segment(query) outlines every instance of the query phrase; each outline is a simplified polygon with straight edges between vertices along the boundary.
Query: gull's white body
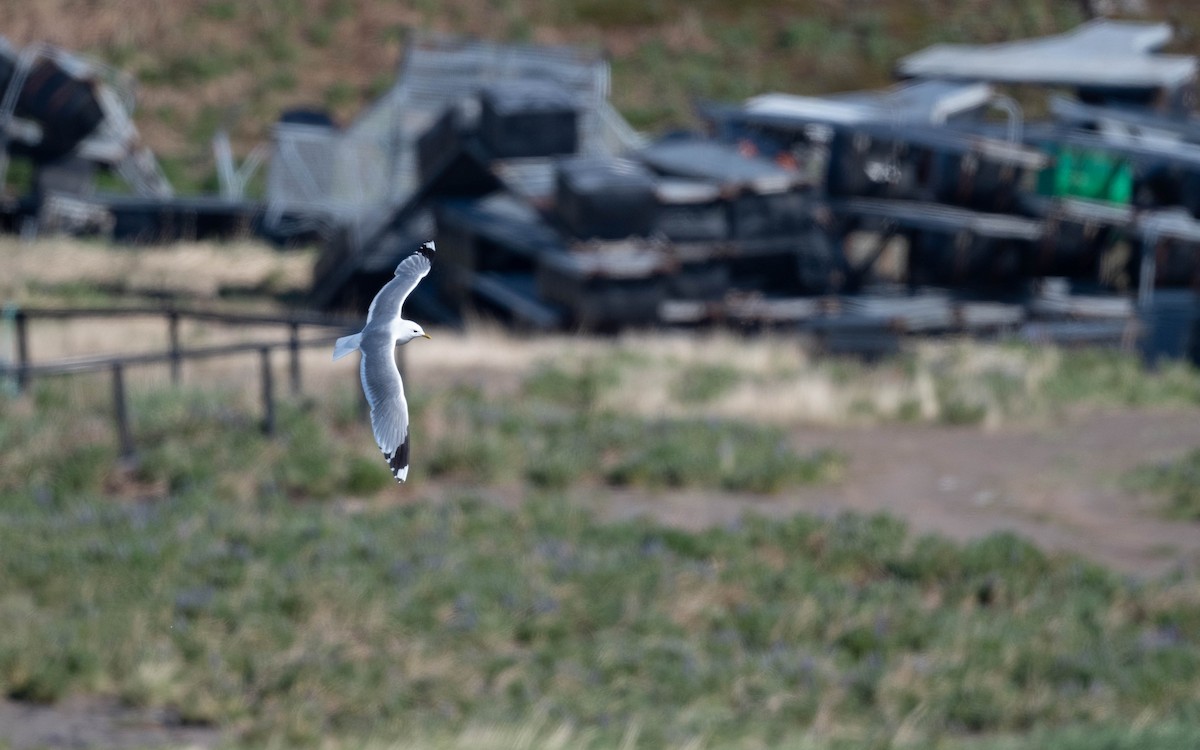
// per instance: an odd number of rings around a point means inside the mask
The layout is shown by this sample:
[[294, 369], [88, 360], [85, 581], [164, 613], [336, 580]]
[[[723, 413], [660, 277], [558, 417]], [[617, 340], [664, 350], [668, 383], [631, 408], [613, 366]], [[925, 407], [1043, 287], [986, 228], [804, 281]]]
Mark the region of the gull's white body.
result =
[[357, 349], [361, 352], [360, 376], [368, 403], [374, 437], [398, 482], [406, 481], [409, 465], [409, 415], [401, 378], [395, 361], [395, 345], [407, 343], [416, 337], [429, 337], [419, 325], [402, 317], [401, 309], [405, 300], [418, 283], [430, 270], [436, 247], [432, 241], [423, 244], [418, 251], [401, 261], [395, 271], [395, 275], [377, 294], [370, 306], [366, 323], [361, 332], [340, 338], [335, 342], [333, 357], [337, 360]]

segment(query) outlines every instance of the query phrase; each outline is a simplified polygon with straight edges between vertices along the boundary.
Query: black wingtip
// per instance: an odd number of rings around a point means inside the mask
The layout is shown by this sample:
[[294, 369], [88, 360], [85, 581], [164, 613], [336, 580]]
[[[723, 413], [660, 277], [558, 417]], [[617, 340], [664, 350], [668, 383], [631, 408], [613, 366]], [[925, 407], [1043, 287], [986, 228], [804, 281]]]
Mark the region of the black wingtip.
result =
[[397, 450], [390, 454], [384, 452], [384, 456], [395, 479], [400, 483], [406, 482], [409, 464], [409, 444], [407, 435]]
[[436, 253], [435, 243], [432, 239], [421, 244], [417, 251], [418, 252], [428, 258], [432, 261]]

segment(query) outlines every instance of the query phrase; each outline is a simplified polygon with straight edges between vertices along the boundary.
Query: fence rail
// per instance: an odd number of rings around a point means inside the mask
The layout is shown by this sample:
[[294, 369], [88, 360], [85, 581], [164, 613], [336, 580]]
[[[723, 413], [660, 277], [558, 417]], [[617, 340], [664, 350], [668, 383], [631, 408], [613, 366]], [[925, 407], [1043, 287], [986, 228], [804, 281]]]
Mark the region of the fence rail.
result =
[[[270, 354], [280, 348], [289, 352], [290, 391], [297, 396], [302, 390], [300, 351], [307, 348], [331, 345], [342, 332], [360, 329], [362, 321], [303, 313], [282, 315], [225, 312], [171, 307], [58, 308], [8, 309], [7, 316], [13, 321], [16, 333], [16, 360], [13, 364], [0, 363], [0, 379], [15, 379], [19, 391], [24, 390], [31, 379], [108, 371], [111, 375], [114, 425], [121, 459], [128, 462], [136, 455], [126, 392], [125, 373], [129, 367], [167, 364], [170, 368], [172, 382], [179, 383], [184, 361], [255, 353], [259, 354], [263, 432], [271, 436], [275, 430], [275, 386]], [[29, 322], [34, 319], [62, 319], [109, 317], [142, 317], [155, 315], [164, 317], [168, 327], [168, 348], [164, 351], [69, 358], [33, 363], [30, 352]], [[179, 325], [184, 318], [236, 325], [277, 325], [286, 327], [290, 333], [286, 341], [257, 341], [198, 347], [183, 347], [180, 342]], [[301, 328], [306, 326], [337, 330], [317, 336], [300, 337]]]

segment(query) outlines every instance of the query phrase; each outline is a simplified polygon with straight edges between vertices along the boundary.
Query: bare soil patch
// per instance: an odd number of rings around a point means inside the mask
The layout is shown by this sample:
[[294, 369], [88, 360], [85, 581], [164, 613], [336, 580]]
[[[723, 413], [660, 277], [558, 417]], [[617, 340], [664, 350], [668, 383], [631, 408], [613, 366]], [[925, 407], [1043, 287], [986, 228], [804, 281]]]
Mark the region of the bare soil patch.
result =
[[597, 492], [585, 500], [607, 517], [624, 518], [645, 514], [672, 525], [693, 529], [735, 522], [745, 512], [780, 518], [801, 511], [829, 515], [845, 511], [892, 514], [906, 520], [917, 533], [936, 532], [962, 541], [1005, 529], [1027, 536], [1046, 549], [1071, 551], [1128, 574], [1149, 576], [1200, 563], [1200, 527], [1159, 517], [1155, 502], [1122, 488], [1121, 474], [1144, 463], [1169, 460], [1200, 444], [1200, 420], [1195, 412], [1155, 410], [1121, 410], [1077, 415], [1057, 424], [1041, 426], [1007, 426], [992, 430], [932, 425], [879, 425], [868, 427], [803, 427], [793, 432], [800, 447], [832, 447], [848, 456], [846, 476], [836, 485], [797, 489], [777, 497], [737, 496], [719, 492]]
[[96, 750], [157, 747], [210, 748], [218, 746], [221, 737], [219, 730], [203, 727], [181, 726], [174, 717], [155, 712], [128, 709], [111, 701], [94, 699], [72, 699], [53, 705], [45, 705], [0, 701], [0, 743], [12, 750], [58, 750], [62, 748], [90, 748]]

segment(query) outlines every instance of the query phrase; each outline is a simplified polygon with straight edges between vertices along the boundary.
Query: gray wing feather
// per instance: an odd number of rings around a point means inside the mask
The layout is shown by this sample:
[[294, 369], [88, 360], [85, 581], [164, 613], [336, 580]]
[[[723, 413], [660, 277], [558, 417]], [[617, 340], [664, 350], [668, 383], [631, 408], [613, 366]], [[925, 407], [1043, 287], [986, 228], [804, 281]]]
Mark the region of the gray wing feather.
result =
[[[407, 404], [400, 375], [396, 365], [394, 344], [389, 337], [377, 336], [369, 339], [365, 337], [361, 349], [360, 373], [365, 395], [369, 404], [373, 434], [378, 445], [399, 479], [407, 473], [407, 449], [409, 418]], [[403, 466], [398, 466], [394, 460], [403, 457]]]
[[401, 316], [401, 309], [404, 302], [420, 280], [430, 272], [431, 262], [427, 256], [419, 253], [413, 253], [398, 264], [393, 278], [386, 283], [373, 300], [368, 311], [367, 324], [368, 329], [374, 323], [381, 323], [387, 325]]

